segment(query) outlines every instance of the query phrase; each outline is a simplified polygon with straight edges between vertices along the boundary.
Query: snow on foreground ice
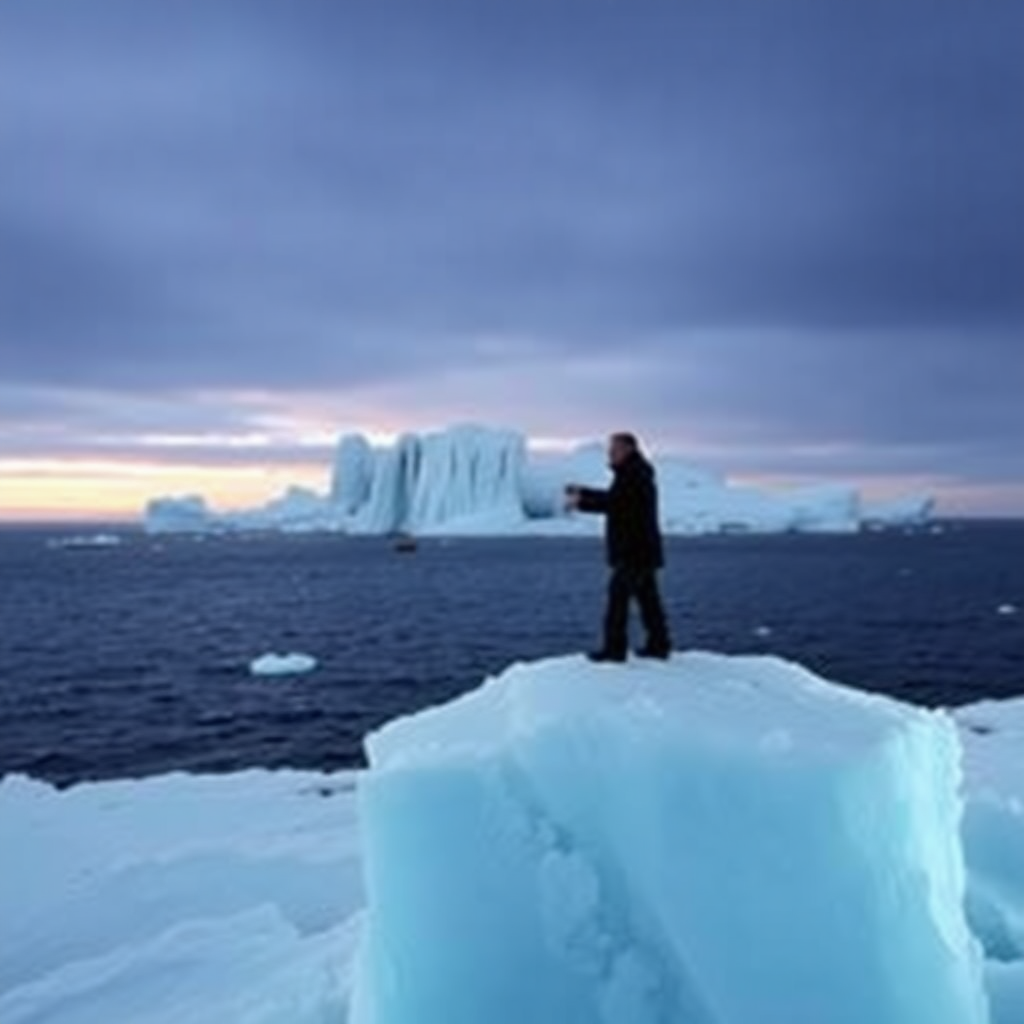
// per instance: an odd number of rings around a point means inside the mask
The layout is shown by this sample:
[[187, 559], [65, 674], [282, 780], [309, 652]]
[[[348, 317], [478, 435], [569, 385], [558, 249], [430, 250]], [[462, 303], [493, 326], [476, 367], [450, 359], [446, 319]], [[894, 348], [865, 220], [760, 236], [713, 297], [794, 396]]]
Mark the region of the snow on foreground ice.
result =
[[[833, 687], [779, 660], [686, 655], [665, 666], [592, 667], [572, 658], [515, 668], [464, 699], [387, 727], [369, 741], [375, 768], [360, 780], [370, 911], [358, 968], [352, 959], [364, 917], [354, 773], [264, 772], [84, 784], [63, 792], [21, 777], [0, 783], [0, 1022], [15, 1024], [402, 1024], [614, 1022], [618, 1024], [888, 1024], [1020, 1024], [1024, 1019], [1024, 700], [958, 710], [968, 776], [965, 834], [969, 920], [988, 957], [984, 967], [963, 922], [957, 736], [947, 718]], [[354, 977], [359, 1008], [348, 1011]]]
[[346, 1020], [348, 977], [362, 897], [354, 798], [355, 774], [251, 771], [225, 776], [170, 775], [146, 780], [84, 784], [62, 792], [30, 779], [6, 778], [0, 788], [0, 1020], [5, 1024], [319, 1024]]

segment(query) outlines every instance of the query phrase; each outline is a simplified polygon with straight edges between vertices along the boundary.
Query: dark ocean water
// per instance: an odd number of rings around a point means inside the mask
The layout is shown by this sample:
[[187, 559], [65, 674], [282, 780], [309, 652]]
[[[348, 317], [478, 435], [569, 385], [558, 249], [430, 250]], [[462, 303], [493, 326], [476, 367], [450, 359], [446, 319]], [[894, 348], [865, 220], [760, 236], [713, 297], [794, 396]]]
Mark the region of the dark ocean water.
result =
[[[581, 540], [425, 541], [416, 554], [396, 554], [385, 540], [317, 536], [238, 539], [153, 539], [129, 532], [119, 547], [54, 549], [46, 545], [60, 530], [0, 529], [0, 772], [22, 771], [63, 783], [86, 778], [144, 775], [168, 770], [213, 771], [255, 766], [333, 767], [360, 763], [360, 737], [390, 717], [457, 695], [514, 661], [579, 650], [593, 645], [601, 612], [605, 575], [599, 543]], [[664, 584], [677, 645], [733, 652], [772, 652], [801, 661], [832, 679], [931, 705], [1024, 694], [1024, 524], [950, 525], [942, 534], [673, 539]], [[254, 679], [248, 660], [271, 649], [309, 652], [321, 661], [311, 676]], [[1022, 609], [1017, 615], [996, 614], [1005, 603]]]

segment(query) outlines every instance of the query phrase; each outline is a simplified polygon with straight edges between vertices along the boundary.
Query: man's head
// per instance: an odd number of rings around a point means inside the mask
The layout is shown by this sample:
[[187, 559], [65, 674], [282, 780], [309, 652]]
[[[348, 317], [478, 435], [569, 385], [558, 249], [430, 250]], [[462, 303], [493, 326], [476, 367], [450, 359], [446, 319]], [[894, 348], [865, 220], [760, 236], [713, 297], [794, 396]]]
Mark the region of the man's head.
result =
[[615, 469], [623, 465], [628, 459], [639, 451], [639, 444], [635, 435], [629, 432], [616, 432], [609, 437], [608, 460], [610, 468]]

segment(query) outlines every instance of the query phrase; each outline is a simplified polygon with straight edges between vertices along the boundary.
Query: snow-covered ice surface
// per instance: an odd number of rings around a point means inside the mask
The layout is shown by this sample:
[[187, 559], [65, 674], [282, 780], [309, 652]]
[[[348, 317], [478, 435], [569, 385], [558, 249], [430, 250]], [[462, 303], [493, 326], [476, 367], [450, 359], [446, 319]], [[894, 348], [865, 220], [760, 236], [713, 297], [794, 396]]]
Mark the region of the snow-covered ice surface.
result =
[[171, 775], [148, 780], [84, 784], [63, 792], [25, 778], [7, 778], [0, 786], [0, 1020], [7, 1024], [271, 1024], [319, 1024], [346, 1019], [351, 958], [362, 897], [352, 773], [247, 772], [222, 777]]
[[[146, 506], [145, 521], [148, 532], [289, 531], [324, 530], [366, 534], [412, 533], [475, 536], [593, 534], [594, 517], [568, 515], [564, 508], [564, 488], [570, 483], [601, 487], [609, 478], [603, 444], [587, 444], [564, 454], [528, 452], [526, 438], [516, 431], [463, 424], [433, 433], [403, 435], [392, 445], [375, 449], [361, 435], [345, 435], [339, 440], [326, 495], [296, 486], [258, 509], [214, 514], [200, 496], [155, 498]], [[934, 502], [921, 496], [870, 506], [869, 514], [855, 487], [835, 484], [795, 488], [773, 492], [732, 485], [715, 473], [694, 466], [676, 456], [659, 456], [654, 459], [658, 470], [663, 528], [669, 533], [696, 534], [723, 532], [854, 532], [867, 522], [874, 527], [921, 526], [929, 520]]]
[[253, 659], [249, 664], [250, 674], [258, 676], [276, 676], [302, 674], [308, 673], [316, 668], [318, 663], [316, 658], [309, 654], [294, 652], [283, 654], [270, 652]]
[[[1024, 1012], [1024, 701], [974, 705], [955, 712], [968, 775], [960, 844], [959, 740], [951, 718], [835, 687], [778, 660], [688, 654], [667, 665], [592, 667], [575, 657], [516, 667], [463, 699], [387, 726], [368, 741], [375, 768], [357, 781], [356, 773], [252, 772], [83, 784], [64, 791], [16, 776], [0, 782], [0, 1020], [5, 1024], [396, 1024], [522, 1023], [821, 1024], [1022, 1024]], [[986, 954], [984, 965], [963, 917], [964, 855], [970, 924]]]

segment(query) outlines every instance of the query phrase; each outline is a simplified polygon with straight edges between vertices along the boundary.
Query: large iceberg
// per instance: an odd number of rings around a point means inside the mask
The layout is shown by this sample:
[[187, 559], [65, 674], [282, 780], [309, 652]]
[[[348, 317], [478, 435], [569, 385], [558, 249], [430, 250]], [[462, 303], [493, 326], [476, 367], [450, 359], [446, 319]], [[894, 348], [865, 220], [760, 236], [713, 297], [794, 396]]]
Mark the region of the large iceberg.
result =
[[[365, 503], [355, 511], [354, 527], [358, 532], [375, 533], [405, 532], [426, 533], [451, 527], [456, 532], [499, 533], [519, 525], [524, 517], [519, 488], [525, 457], [525, 444], [521, 436], [513, 432], [465, 426], [423, 436], [404, 435], [393, 446], [378, 453]], [[346, 468], [339, 457], [332, 488], [335, 493], [345, 490], [341, 475]]]
[[689, 654], [664, 665], [609, 670], [575, 658], [515, 668], [453, 704], [389, 724], [366, 742], [371, 766], [360, 787], [369, 916], [356, 994], [359, 1024], [522, 1024], [822, 1024], [982, 1024], [988, 1020], [982, 956], [964, 915], [965, 876], [960, 839], [960, 747], [950, 718], [826, 684], [802, 669], [773, 660]]
[[[214, 514], [200, 497], [153, 499], [146, 508], [145, 523], [149, 532], [187, 532], [261, 530], [291, 531], [324, 530], [369, 534], [556, 535], [597, 533], [601, 525], [592, 518], [566, 512], [563, 491], [568, 483], [605, 487], [609, 478], [602, 444], [587, 444], [567, 453], [529, 452], [525, 437], [514, 431], [467, 425], [422, 435], [404, 434], [394, 444], [374, 449], [361, 435], [344, 435], [338, 443], [327, 494], [294, 487], [261, 508]], [[680, 534], [790, 531], [852, 533], [869, 521], [874, 526], [920, 526], [928, 520], [933, 506], [925, 498], [874, 506], [868, 521], [856, 487], [833, 484], [770, 491], [734, 485], [717, 475], [673, 456], [657, 457], [662, 524], [666, 532]]]
[[426, 532], [460, 523], [470, 528], [475, 522], [488, 532], [492, 529], [519, 523], [524, 518], [519, 484], [525, 461], [525, 441], [513, 431], [482, 431], [472, 428], [457, 428], [452, 430], [427, 436], [420, 441], [418, 471], [408, 510], [406, 526], [416, 532]]
[[[80, 784], [64, 791], [20, 776], [0, 781], [0, 1020], [7, 1024], [327, 1024], [395, 1024], [414, 992], [430, 986], [416, 1024], [458, 1024], [457, 1012], [488, 1001], [484, 1023], [546, 1019], [512, 1014], [527, 1002], [540, 1006], [564, 983], [566, 1024], [579, 1004], [620, 1024], [743, 1024], [886, 1024], [1020, 1024], [1024, 1019], [1024, 701], [978, 704], [949, 717], [838, 689], [778, 661], [687, 655], [665, 665], [590, 668], [575, 658], [517, 667], [476, 694], [387, 728], [369, 741], [374, 766], [368, 774], [259, 771]], [[959, 846], [966, 860], [967, 921], [987, 953], [983, 974], [961, 910], [964, 879]], [[957, 788], [958, 747], [962, 748], [965, 785]], [[489, 1000], [499, 991], [511, 1001], [494, 1011]], [[349, 1014], [352, 981], [358, 985], [357, 1011]], [[475, 970], [452, 978], [457, 963]]]

